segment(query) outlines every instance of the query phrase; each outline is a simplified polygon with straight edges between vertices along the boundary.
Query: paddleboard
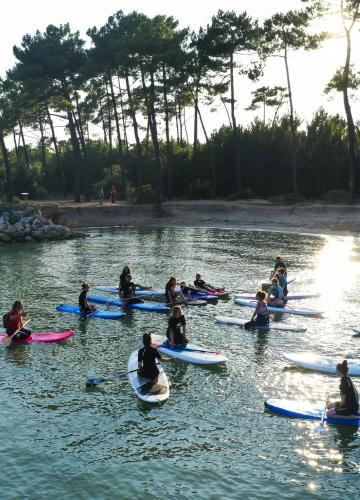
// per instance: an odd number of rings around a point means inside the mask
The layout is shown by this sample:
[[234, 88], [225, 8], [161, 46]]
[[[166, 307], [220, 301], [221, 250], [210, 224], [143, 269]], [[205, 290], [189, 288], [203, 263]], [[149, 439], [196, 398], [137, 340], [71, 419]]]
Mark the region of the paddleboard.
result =
[[356, 333], [360, 334], [360, 328], [352, 328], [352, 330]]
[[[53, 333], [42, 333], [38, 334], [32, 333], [29, 337], [20, 340], [15, 338], [13, 339], [13, 343], [21, 344], [42, 343], [51, 343], [63, 341], [72, 336], [76, 332], [70, 331], [65, 332]], [[2, 333], [0, 335], [0, 343], [6, 335]]]
[[[158, 380], [156, 385], [151, 384], [149, 379], [145, 379], [139, 376], [137, 372], [128, 373], [128, 377], [136, 395], [141, 400], [148, 403], [157, 403], [165, 401], [169, 398], [170, 392], [170, 383], [161, 363], [157, 365], [159, 372]], [[128, 371], [137, 370], [138, 366], [138, 350], [135, 350], [131, 355], [128, 362]]]
[[[267, 399], [264, 404], [267, 409], [272, 411], [275, 413], [291, 418], [308, 419], [310, 420], [321, 421], [324, 409], [324, 403], [319, 404], [315, 404], [304, 401], [298, 401], [282, 399]], [[325, 417], [324, 421], [330, 424], [341, 425], [356, 426], [360, 426], [360, 414], [350, 416]]]
[[[289, 294], [286, 296], [287, 300], [296, 300], [314, 298], [318, 297], [321, 295], [318, 293], [308, 293], [304, 292], [304, 293]], [[234, 297], [242, 299], [251, 299], [255, 300], [255, 295], [257, 294], [238, 294]]]
[[[252, 327], [252, 329], [264, 329], [268, 330], [270, 329], [282, 331], [297, 332], [305, 332], [307, 328], [295, 327], [287, 327], [282, 325], [278, 325], [271, 322], [267, 325]], [[220, 323], [230, 325], [234, 325], [239, 327], [244, 328], [247, 321], [237, 318], [226, 316], [215, 316], [215, 320]]]
[[[125, 313], [121, 312], [99, 310], [101, 311], [97, 311], [94, 313], [90, 313], [90, 318], [113, 319], [111, 320], [119, 319], [125, 316]], [[80, 311], [79, 307], [74, 306], [70, 305], [65, 305], [63, 304], [56, 307], [56, 310], [60, 312], [70, 313], [73, 314], [80, 315]]]
[[[323, 315], [321, 311], [309, 309], [299, 309], [291, 308], [287, 306], [280, 308], [269, 306], [267, 308], [268, 312], [271, 312], [279, 314], [285, 314], [285, 313], [289, 314], [305, 316], [311, 317]], [[256, 308], [257, 301], [253, 300], [235, 298], [234, 301], [236, 304], [247, 307]]]
[[[318, 355], [311, 353], [282, 353], [282, 356], [291, 364], [307, 369], [332, 374], [336, 374], [336, 364], [342, 361], [343, 357], [325, 356]], [[350, 359], [344, 358], [348, 360], [349, 371], [349, 375], [354, 376], [360, 376], [360, 359]]]
[[[136, 303], [134, 304], [130, 304], [126, 307], [129, 309], [140, 310], [144, 311], [157, 312], [167, 312], [171, 309], [163, 305], [144, 303]], [[124, 302], [123, 300], [117, 300], [109, 299], [104, 297], [89, 295], [88, 294], [87, 299], [89, 302], [103, 304], [109, 304], [123, 308]]]
[[[152, 289], [150, 290], [142, 290], [136, 289], [135, 292], [136, 295], [151, 296], [164, 296], [166, 292], [159, 290]], [[119, 290], [118, 287], [97, 286], [95, 286], [95, 289], [104, 292], [115, 294], [119, 294]]]
[[213, 351], [213, 349], [208, 350], [201, 346], [192, 343], [188, 343], [185, 348], [173, 348], [167, 344], [167, 340], [166, 337], [152, 334], [152, 338], [153, 346], [157, 348], [159, 352], [185, 362], [210, 365], [211, 364], [222, 364], [227, 362], [228, 358], [220, 353], [208, 352], [209, 351]]

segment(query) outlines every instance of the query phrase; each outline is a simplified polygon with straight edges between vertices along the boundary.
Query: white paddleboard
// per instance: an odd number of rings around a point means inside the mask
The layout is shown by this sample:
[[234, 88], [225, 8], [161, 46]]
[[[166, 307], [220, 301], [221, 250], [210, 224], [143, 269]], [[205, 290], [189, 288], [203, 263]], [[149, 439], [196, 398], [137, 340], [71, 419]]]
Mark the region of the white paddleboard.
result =
[[[307, 328], [297, 327], [289, 327], [281, 325], [277, 325], [276, 323], [271, 323], [271, 321], [268, 325], [252, 327], [258, 329], [267, 329], [265, 330], [271, 329], [280, 331], [299, 332], [305, 332]], [[215, 316], [215, 320], [220, 323], [230, 325], [234, 325], [239, 327], [244, 328], [247, 321], [237, 318], [226, 316]]]
[[352, 328], [352, 330], [356, 333], [360, 334], [360, 328]]
[[[129, 380], [138, 398], [143, 401], [149, 403], [157, 403], [165, 401], [169, 398], [170, 392], [170, 384], [167, 376], [161, 364], [157, 365], [159, 371], [158, 382], [153, 388], [154, 392], [143, 392], [142, 387], [150, 382], [149, 379], [144, 379], [138, 375], [137, 371], [128, 374]], [[134, 350], [131, 355], [128, 362], [128, 372], [138, 369], [138, 350]]]
[[[291, 364], [307, 369], [332, 374], [336, 374], [336, 365], [344, 359], [343, 357], [325, 356], [317, 355], [313, 353], [282, 353], [282, 356]], [[360, 359], [347, 359], [349, 368], [349, 375], [354, 376], [360, 376]]]
[[[157, 335], [152, 335], [152, 341], [154, 346], [162, 353], [180, 360], [186, 362], [198, 364], [204, 364], [208, 365], [213, 364], [222, 364], [227, 362], [228, 358], [220, 353], [210, 352], [205, 348], [201, 346], [189, 342], [185, 348], [172, 348], [166, 344], [167, 339], [165, 337]], [[213, 349], [209, 349], [209, 351], [213, 351]], [[198, 352], [203, 351], [205, 352]]]
[[[305, 316], [311, 317], [323, 315], [321, 311], [309, 309], [298, 309], [287, 306], [280, 308], [269, 306], [267, 308], [268, 312], [279, 314], [285, 314], [285, 313], [289, 314]], [[257, 303], [255, 300], [241, 299], [234, 299], [234, 302], [239, 305], [247, 307], [256, 308]]]
[[[324, 409], [324, 403], [311, 403], [307, 401], [280, 399], [267, 399], [264, 404], [267, 409], [275, 413], [291, 418], [305, 419], [310, 420], [321, 421]], [[336, 415], [331, 417], [325, 416], [324, 421], [330, 424], [341, 425], [360, 426], [360, 414], [356, 415], [344, 416]]]
[[[318, 293], [312, 293], [302, 292], [304, 293], [289, 294], [286, 296], [287, 300], [298, 300], [303, 299], [316, 298], [320, 296], [320, 294]], [[235, 295], [236, 298], [245, 299], [251, 299], [255, 300], [255, 295], [257, 294], [239, 294]]]

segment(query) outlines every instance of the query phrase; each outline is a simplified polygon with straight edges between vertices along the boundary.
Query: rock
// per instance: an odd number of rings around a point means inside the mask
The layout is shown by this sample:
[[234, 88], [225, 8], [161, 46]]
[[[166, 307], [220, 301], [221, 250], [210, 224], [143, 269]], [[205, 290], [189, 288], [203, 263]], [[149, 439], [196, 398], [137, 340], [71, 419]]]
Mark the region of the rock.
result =
[[25, 224], [29, 224], [33, 222], [34, 218], [33, 216], [27, 216], [29, 217], [24, 216], [22, 218], [21, 216], [20, 222], [25, 225]]
[[46, 234], [49, 233], [50, 229], [49, 225], [44, 225], [42, 229], [44, 230], [42, 231]]
[[37, 230], [39, 231], [32, 231], [31, 233], [31, 237], [38, 241], [42, 241], [40, 240], [44, 239], [43, 231], [41, 230]]
[[4, 223], [0, 223], [0, 232], [2, 232], [6, 230], [8, 226], [7, 222], [2, 222]]
[[11, 225], [10, 223], [4, 232], [4, 234], [5, 234], [11, 238], [15, 238], [17, 231], [15, 227], [16, 226]]
[[7, 222], [9, 222], [10, 218], [10, 213], [6, 211], [2, 213], [2, 218]]
[[25, 236], [24, 240], [26, 241], [24, 242], [35, 243], [36, 241], [36, 240], [30, 236]]
[[3, 233], [0, 233], [0, 241], [5, 243], [9, 243], [8, 242], [12, 241], [10, 237]]
[[15, 227], [17, 232], [21, 232], [25, 230], [25, 227], [20, 221], [15, 223]]

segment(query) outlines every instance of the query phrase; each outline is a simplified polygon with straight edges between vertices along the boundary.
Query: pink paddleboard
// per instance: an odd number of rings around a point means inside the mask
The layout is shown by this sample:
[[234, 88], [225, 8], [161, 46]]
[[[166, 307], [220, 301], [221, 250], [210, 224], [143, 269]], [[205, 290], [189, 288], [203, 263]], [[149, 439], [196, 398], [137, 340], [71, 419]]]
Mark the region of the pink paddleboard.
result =
[[[13, 340], [13, 343], [23, 344], [38, 343], [52, 343], [62, 341], [72, 336], [76, 332], [70, 331], [65, 332], [55, 333], [49, 333], [33, 334], [27, 338], [22, 340]], [[0, 334], [0, 339], [1, 343], [5, 336], [4, 334]]]

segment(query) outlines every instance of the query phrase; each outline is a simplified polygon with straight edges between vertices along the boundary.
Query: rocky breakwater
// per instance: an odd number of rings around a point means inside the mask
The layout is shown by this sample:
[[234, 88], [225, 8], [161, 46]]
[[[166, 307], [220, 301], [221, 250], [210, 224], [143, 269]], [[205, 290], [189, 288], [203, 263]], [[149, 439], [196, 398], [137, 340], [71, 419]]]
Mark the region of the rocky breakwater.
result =
[[52, 220], [45, 218], [40, 210], [31, 206], [22, 207], [18, 205], [5, 205], [0, 208], [0, 243], [25, 242], [33, 243], [42, 241], [61, 240], [85, 237], [84, 233], [76, 232], [65, 226], [60, 224], [54, 224]]

